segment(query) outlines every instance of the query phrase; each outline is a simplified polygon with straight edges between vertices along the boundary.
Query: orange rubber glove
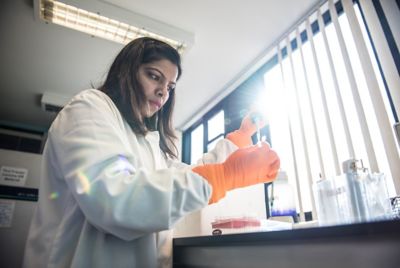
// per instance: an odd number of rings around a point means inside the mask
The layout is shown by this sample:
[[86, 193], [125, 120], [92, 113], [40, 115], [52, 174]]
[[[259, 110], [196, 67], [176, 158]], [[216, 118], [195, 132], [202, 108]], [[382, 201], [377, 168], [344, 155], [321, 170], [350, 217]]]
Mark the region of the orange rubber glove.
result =
[[260, 183], [269, 182], [276, 178], [280, 165], [280, 160], [275, 151], [271, 150], [267, 143], [262, 143], [261, 146], [254, 146], [238, 149], [227, 158], [225, 162], [218, 164], [208, 164], [191, 169], [206, 179], [212, 185], [212, 195], [209, 202], [210, 204], [216, 202], [225, 196], [226, 192], [233, 189], [244, 187]]
[[227, 134], [226, 138], [228, 139], [240, 148], [242, 148], [253, 145], [251, 137], [255, 134], [257, 130], [257, 126], [254, 120], [254, 116], [258, 116], [259, 122], [259, 127], [261, 128], [265, 126], [266, 122], [262, 120], [262, 116], [255, 112], [249, 112], [243, 119], [241, 123], [241, 125], [239, 129]]

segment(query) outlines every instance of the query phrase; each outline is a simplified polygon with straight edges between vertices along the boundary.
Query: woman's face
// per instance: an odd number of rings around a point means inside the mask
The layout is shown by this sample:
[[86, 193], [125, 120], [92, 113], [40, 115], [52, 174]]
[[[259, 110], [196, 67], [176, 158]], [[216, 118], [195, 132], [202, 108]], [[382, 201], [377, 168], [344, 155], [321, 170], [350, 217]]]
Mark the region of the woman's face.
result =
[[148, 118], [154, 115], [167, 102], [171, 90], [174, 90], [178, 74], [178, 70], [177, 66], [168, 60], [162, 59], [163, 60], [156, 61], [149, 63], [143, 64], [139, 67], [138, 76], [138, 81], [142, 86], [145, 97], [145, 103], [142, 107], [141, 113], [144, 118]]

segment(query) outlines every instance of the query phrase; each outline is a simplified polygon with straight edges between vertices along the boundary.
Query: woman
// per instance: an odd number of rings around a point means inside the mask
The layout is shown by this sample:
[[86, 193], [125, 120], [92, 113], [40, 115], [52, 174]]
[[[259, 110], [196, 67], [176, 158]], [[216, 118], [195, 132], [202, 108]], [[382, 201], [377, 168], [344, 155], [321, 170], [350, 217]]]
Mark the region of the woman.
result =
[[203, 157], [199, 166], [191, 167], [176, 160], [177, 154], [171, 120], [175, 96], [175, 85], [181, 74], [180, 56], [171, 46], [151, 38], [141, 38], [133, 41], [123, 48], [113, 63], [104, 84], [98, 89], [85, 90], [73, 98], [58, 115], [51, 126], [43, 155], [42, 176], [38, 206], [32, 221], [25, 252], [24, 267], [171, 267], [171, 236], [169, 231], [178, 220], [186, 215], [222, 198], [228, 190], [274, 179], [279, 166], [279, 158], [265, 143], [262, 147], [250, 146], [250, 138], [255, 129], [248, 117], [244, 120], [240, 129], [230, 134], [227, 139], [218, 143], [216, 149]]

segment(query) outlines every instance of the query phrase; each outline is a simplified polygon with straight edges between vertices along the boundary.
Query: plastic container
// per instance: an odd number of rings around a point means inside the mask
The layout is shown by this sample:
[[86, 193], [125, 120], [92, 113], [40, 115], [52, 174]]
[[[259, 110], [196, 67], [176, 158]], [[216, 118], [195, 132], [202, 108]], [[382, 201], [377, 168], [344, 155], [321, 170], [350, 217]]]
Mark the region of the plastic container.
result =
[[340, 212], [343, 212], [347, 210], [339, 210], [339, 202], [340, 194], [345, 194], [345, 192], [341, 191], [341, 188], [337, 188], [334, 180], [328, 179], [321, 179], [323, 180], [316, 181], [313, 186], [314, 194], [316, 203], [316, 207], [318, 216], [319, 225], [329, 225], [337, 223], [341, 217], [339, 215]]
[[295, 220], [297, 217], [296, 207], [295, 200], [295, 196], [293, 188], [289, 183], [287, 173], [284, 171], [280, 171], [277, 178], [273, 183], [271, 187], [271, 199], [270, 201], [271, 217], [291, 216]]
[[316, 204], [319, 225], [322, 226], [340, 224], [344, 224], [351, 223], [353, 218], [352, 213], [352, 209], [351, 204], [349, 201], [349, 194], [346, 175], [341, 175], [329, 179], [325, 179], [317, 181], [313, 186], [314, 193]]
[[350, 159], [343, 162], [343, 168], [344, 174], [328, 179], [318, 181], [314, 185], [314, 189], [319, 225], [324, 225], [345, 224], [370, 221], [385, 220], [389, 218], [391, 214], [390, 200], [387, 189], [385, 177], [384, 173], [369, 173], [367, 169], [363, 167], [362, 162], [354, 159]]

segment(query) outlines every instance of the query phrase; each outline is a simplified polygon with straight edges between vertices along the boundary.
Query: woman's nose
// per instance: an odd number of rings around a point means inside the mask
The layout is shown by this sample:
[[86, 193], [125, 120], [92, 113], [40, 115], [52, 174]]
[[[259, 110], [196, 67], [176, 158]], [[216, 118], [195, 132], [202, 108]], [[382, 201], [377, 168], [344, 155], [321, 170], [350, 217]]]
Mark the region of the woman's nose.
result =
[[157, 95], [161, 97], [165, 96], [168, 92], [168, 84], [164, 84], [160, 85], [157, 91]]

